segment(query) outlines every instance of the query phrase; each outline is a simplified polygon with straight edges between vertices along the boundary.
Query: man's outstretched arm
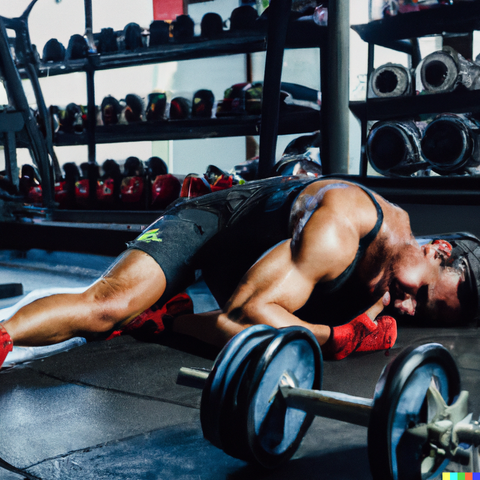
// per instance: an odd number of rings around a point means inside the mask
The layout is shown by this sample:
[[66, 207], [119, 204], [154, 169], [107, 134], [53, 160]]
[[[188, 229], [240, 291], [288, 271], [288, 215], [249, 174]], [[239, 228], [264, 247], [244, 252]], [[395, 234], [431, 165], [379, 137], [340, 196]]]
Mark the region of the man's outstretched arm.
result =
[[[253, 325], [253, 323], [240, 323], [229, 318], [228, 314], [221, 310], [217, 310], [203, 313], [181, 315], [174, 320], [172, 330], [173, 332], [190, 336], [209, 344], [222, 348], [231, 338], [247, 327]], [[277, 328], [293, 325], [300, 325], [312, 331], [321, 345], [325, 345], [328, 341], [332, 339], [332, 328], [337, 331], [344, 327], [331, 327], [327, 325], [315, 325], [302, 321], [295, 316], [295, 322], [286, 324], [276, 324]], [[359, 317], [363, 317], [365, 324], [365, 315], [371, 322], [370, 327], [373, 332], [377, 330], [376, 325], [373, 323], [386, 305], [384, 298], [380, 300]], [[377, 349], [374, 344], [369, 350], [388, 348], [383, 346], [379, 340], [376, 341]], [[358, 318], [347, 324], [353, 327], [359, 323]], [[365, 336], [371, 333], [368, 329], [365, 329]]]
[[[292, 313], [298, 309], [307, 301], [316, 283], [304, 276], [291, 259], [290, 242], [288, 241], [277, 247], [256, 263], [249, 271], [223, 310], [199, 314], [182, 316], [175, 319], [173, 326], [174, 332], [190, 335], [208, 343], [221, 347], [233, 336], [245, 328], [254, 324], [267, 324], [278, 328], [296, 325], [303, 326], [311, 330], [316, 337], [320, 345], [324, 345], [331, 336], [331, 327], [321, 324], [311, 324], [303, 321]], [[384, 307], [380, 300], [366, 312], [370, 319], [374, 320]], [[376, 328], [372, 321], [371, 329]], [[321, 311], [318, 318], [321, 320]]]

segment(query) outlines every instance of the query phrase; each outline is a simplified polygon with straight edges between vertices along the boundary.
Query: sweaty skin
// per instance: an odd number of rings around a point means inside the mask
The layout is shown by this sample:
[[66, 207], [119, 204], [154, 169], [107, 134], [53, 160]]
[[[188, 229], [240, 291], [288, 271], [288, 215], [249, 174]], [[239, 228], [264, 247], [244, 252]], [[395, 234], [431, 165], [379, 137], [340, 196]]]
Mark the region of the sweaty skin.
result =
[[[218, 318], [217, 328], [221, 329], [233, 322], [245, 327], [253, 324], [264, 323], [278, 328], [291, 325], [303, 325], [312, 330], [321, 346], [328, 340], [331, 330], [329, 326], [308, 324], [292, 314], [305, 304], [317, 283], [331, 281], [338, 277], [354, 260], [360, 239], [373, 229], [377, 219], [376, 210], [371, 200], [359, 187], [352, 186], [348, 188], [335, 189], [331, 188], [324, 192], [320, 204], [298, 235], [294, 232], [296, 240], [294, 249], [290, 239], [276, 247], [256, 263], [247, 273]], [[396, 228], [395, 235], [412, 239], [410, 229], [405, 227], [405, 233], [398, 229], [398, 217], [404, 212], [384, 202], [381, 207], [386, 209]], [[388, 290], [384, 290], [372, 298], [373, 307], [366, 312], [372, 320], [382, 311], [384, 306], [390, 300], [382, 298]], [[297, 200], [298, 205], [304, 203], [302, 195], [315, 195], [324, 185], [333, 184], [339, 181], [325, 181], [310, 185]], [[376, 249], [376, 243], [383, 243], [383, 237], [391, 233], [392, 229], [385, 220], [381, 231], [367, 251]], [[375, 264], [373, 269], [367, 265], [372, 255], [366, 255], [362, 263], [370, 270], [377, 271], [379, 266]], [[372, 273], [365, 271], [365, 281], [374, 281]]]
[[[289, 240], [276, 247], [258, 261], [247, 273], [223, 310], [215, 321], [215, 343], [221, 344], [232, 332], [253, 324], [264, 323], [278, 328], [291, 325], [301, 325], [311, 329], [321, 346], [328, 340], [331, 330], [330, 326], [308, 324], [293, 314], [308, 300], [316, 284], [336, 279], [354, 260], [359, 242], [375, 225], [377, 218], [376, 210], [370, 198], [360, 188], [348, 183], [349, 188], [323, 188], [327, 185], [339, 184], [337, 180], [317, 182], [309, 186], [297, 200], [297, 205], [308, 204], [301, 196], [321, 198], [320, 207], [316, 210], [300, 232], [294, 232], [295, 246]], [[366, 251], [359, 265], [361, 282], [367, 285], [371, 296], [371, 307], [365, 312], [373, 321], [392, 300], [399, 313], [413, 315], [417, 305], [416, 294], [423, 288], [427, 288], [429, 293], [427, 297], [431, 309], [437, 300], [436, 295], [441, 292], [441, 299], [450, 309], [450, 314], [454, 315], [459, 308], [456, 288], [460, 279], [452, 277], [444, 283], [440, 267], [441, 259], [436, 246], [428, 245], [420, 247], [413, 236], [407, 213], [398, 207], [389, 203], [377, 195], [376, 199], [380, 204], [384, 214], [384, 220], [378, 235]], [[175, 325], [175, 330], [185, 334], [195, 330], [195, 336], [207, 341], [212, 338], [210, 332], [202, 333], [203, 323], [195, 322], [194, 315], [180, 319]], [[295, 211], [295, 204], [293, 209], [302, 225], [302, 214]]]
[[[173, 331], [194, 336], [204, 341], [221, 347], [234, 335], [249, 325], [263, 323], [278, 327], [301, 325], [310, 328], [322, 346], [328, 339], [332, 328], [326, 325], [312, 325], [301, 320], [293, 313], [306, 303], [316, 284], [336, 279], [354, 260], [360, 239], [372, 230], [377, 220], [376, 208], [367, 194], [358, 186], [336, 180], [322, 180], [309, 184], [296, 201], [293, 209], [300, 219], [306, 196], [319, 198], [319, 205], [305, 224], [294, 232], [295, 244], [289, 239], [271, 250], [247, 272], [223, 310], [199, 315], [186, 315], [175, 319]], [[102, 336], [126, 324], [157, 301], [163, 295], [166, 285], [165, 274], [152, 257], [138, 250], [129, 250], [119, 258], [116, 264], [84, 293], [57, 295], [40, 299], [21, 309], [3, 325], [17, 346], [47, 345], [80, 336], [90, 339]], [[419, 247], [412, 234], [407, 213], [376, 195], [384, 214], [381, 229], [357, 266], [360, 281], [368, 287], [370, 307], [366, 312], [373, 321], [390, 301], [402, 313], [413, 313], [417, 305], [417, 292], [428, 290], [425, 305], [435, 305], [435, 293], [441, 292], [443, 302], [455, 313], [458, 308], [455, 287], [460, 279], [450, 279], [448, 284], [441, 283], [440, 264], [441, 260], [435, 247], [430, 245]], [[343, 183], [347, 188], [328, 188], [319, 193], [325, 186]]]

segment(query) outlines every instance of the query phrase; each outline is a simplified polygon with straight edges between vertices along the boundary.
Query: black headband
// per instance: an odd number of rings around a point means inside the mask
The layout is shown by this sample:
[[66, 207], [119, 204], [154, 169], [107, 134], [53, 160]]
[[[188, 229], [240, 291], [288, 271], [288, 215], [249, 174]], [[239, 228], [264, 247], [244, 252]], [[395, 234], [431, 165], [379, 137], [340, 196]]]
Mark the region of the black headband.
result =
[[463, 257], [465, 268], [465, 281], [460, 284], [458, 294], [462, 308], [471, 319], [473, 317], [477, 324], [480, 317], [480, 241], [472, 236], [468, 239], [456, 240], [453, 243], [454, 247], [452, 253], [452, 258], [459, 258]]

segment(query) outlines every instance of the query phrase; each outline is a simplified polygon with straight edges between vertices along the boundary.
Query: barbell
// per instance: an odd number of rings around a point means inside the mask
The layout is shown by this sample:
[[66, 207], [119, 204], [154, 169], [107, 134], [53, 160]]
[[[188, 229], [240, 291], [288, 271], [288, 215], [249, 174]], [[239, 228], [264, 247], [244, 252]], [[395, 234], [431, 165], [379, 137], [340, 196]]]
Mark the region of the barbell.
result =
[[468, 392], [460, 391], [460, 376], [455, 361], [446, 348], [439, 344], [432, 343], [404, 349], [385, 367], [375, 388], [373, 400], [345, 394], [320, 390], [323, 376], [323, 362], [320, 348], [313, 334], [303, 327], [290, 327], [278, 329], [264, 325], [255, 325], [244, 330], [230, 340], [218, 355], [211, 370], [188, 368], [181, 368], [177, 380], [178, 384], [202, 388], [200, 418], [204, 437], [214, 445], [233, 457], [273, 468], [288, 460], [295, 453], [315, 416], [330, 418], [368, 427], [368, 455], [373, 479], [386, 480], [425, 479], [440, 474], [451, 460], [468, 465], [472, 450], [468, 447], [480, 445], [480, 430], [478, 422], [472, 422], [467, 410]]

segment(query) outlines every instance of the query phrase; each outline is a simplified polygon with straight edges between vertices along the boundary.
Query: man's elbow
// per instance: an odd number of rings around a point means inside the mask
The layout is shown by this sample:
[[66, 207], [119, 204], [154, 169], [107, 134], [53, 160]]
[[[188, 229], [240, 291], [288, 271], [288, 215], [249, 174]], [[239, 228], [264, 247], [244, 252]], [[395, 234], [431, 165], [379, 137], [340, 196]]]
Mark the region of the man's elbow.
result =
[[265, 315], [264, 311], [266, 306], [261, 302], [254, 300], [249, 300], [249, 301], [238, 307], [231, 309], [230, 308], [226, 314], [231, 322], [232, 321], [240, 325], [244, 328], [255, 324], [264, 323], [268, 323], [264, 321]]
[[212, 342], [218, 346], [222, 347], [233, 337], [239, 333], [244, 329], [252, 325], [248, 323], [243, 321], [236, 321], [231, 318], [228, 313], [224, 312], [217, 317], [216, 326], [216, 333], [215, 337]]

